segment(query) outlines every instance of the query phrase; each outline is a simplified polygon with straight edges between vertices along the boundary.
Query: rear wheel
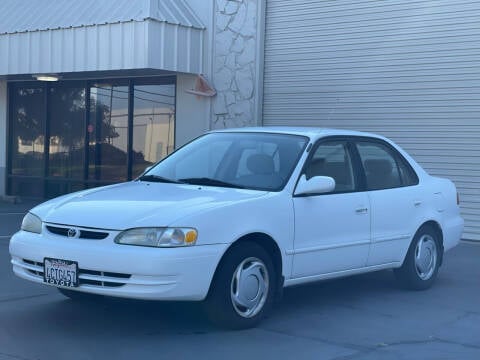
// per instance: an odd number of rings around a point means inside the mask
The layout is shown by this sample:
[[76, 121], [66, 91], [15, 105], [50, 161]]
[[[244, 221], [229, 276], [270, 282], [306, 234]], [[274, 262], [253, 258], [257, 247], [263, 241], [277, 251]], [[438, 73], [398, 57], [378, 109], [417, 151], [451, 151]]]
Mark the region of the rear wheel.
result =
[[441, 257], [441, 252], [440, 238], [434, 228], [430, 226], [422, 226], [417, 232], [410, 246], [403, 264], [401, 268], [395, 270], [395, 275], [402, 285], [410, 289], [417, 290], [422, 290], [431, 287], [437, 275]]
[[276, 275], [271, 259], [264, 249], [255, 243], [248, 242], [234, 245], [223, 258], [214, 277], [210, 291], [205, 303], [207, 314], [212, 322], [223, 327], [233, 329], [240, 329], [249, 328], [257, 325], [271, 306], [275, 291]]

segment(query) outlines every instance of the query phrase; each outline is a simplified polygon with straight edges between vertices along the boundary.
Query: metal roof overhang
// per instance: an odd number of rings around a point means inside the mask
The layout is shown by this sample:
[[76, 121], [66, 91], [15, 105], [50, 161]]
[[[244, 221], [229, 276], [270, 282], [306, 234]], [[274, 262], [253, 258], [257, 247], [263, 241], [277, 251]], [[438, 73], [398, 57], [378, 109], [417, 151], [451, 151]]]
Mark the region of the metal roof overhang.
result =
[[157, 0], [156, 4], [175, 6], [178, 21], [159, 16], [158, 9], [152, 9], [153, 0], [147, 4], [147, 12], [136, 18], [119, 18], [117, 22], [100, 23], [82, 25], [72, 21], [68, 27], [63, 23], [60, 27], [54, 28], [44, 25], [39, 29], [28, 28], [9, 32], [0, 32], [0, 78], [9, 79], [31, 78], [31, 74], [41, 74], [88, 73], [94, 72], [126, 74], [125, 70], [134, 70], [147, 69], [146, 74], [179, 72], [186, 73], [203, 73], [203, 53], [204, 29], [198, 21], [193, 24], [187, 20], [195, 15], [190, 12], [183, 17], [177, 2], [170, 0]]

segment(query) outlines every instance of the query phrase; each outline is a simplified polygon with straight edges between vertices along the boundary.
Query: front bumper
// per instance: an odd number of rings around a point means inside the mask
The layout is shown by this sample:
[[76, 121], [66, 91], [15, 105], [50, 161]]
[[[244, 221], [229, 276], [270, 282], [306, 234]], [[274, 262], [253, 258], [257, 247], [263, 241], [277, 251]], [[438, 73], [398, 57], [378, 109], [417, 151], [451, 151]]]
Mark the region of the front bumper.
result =
[[35, 234], [19, 230], [11, 239], [9, 248], [12, 259], [13, 271], [19, 277], [38, 283], [43, 283], [43, 267], [44, 257], [76, 261], [79, 269], [79, 287], [68, 289], [109, 296], [151, 300], [203, 300], [207, 295], [213, 275], [227, 244], [221, 244], [174, 248], [153, 248], [116, 244], [113, 240], [117, 233], [111, 232], [107, 239], [99, 240], [73, 239], [49, 233]]

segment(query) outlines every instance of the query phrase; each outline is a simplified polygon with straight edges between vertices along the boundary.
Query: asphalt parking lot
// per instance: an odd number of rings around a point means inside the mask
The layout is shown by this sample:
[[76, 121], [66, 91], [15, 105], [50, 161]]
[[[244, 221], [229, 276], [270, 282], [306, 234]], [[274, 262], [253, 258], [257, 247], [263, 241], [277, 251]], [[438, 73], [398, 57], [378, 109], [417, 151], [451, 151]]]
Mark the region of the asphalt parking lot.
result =
[[398, 287], [391, 272], [386, 271], [287, 289], [284, 297], [271, 314], [258, 328], [239, 332], [226, 331], [213, 327], [206, 321], [197, 304], [126, 301], [106, 301], [90, 304], [80, 304], [64, 298], [53, 288], [35, 284], [16, 278], [11, 272], [8, 244], [9, 237], [19, 227], [23, 214], [32, 204], [9, 204], [0, 202], [0, 360], [27, 359], [160, 359], [164, 358], [189, 359], [207, 358], [212, 359], [430, 359], [480, 359], [480, 244], [464, 242], [447, 254], [436, 283], [432, 289], [420, 292], [405, 291]]

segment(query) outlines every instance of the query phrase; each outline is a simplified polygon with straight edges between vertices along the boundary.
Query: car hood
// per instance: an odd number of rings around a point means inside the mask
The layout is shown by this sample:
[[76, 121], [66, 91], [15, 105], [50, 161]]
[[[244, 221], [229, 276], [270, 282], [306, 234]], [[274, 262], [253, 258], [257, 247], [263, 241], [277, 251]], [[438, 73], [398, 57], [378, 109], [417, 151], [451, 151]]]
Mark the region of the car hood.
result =
[[[51, 200], [34, 208], [30, 211], [40, 217], [44, 222], [85, 227], [118, 230], [123, 230], [135, 227], [166, 226], [186, 216], [201, 212], [213, 207], [229, 205], [234, 202], [244, 201], [265, 195], [267, 192], [262, 191], [166, 183], [155, 183], [135, 181], [75, 193]], [[184, 224], [184, 226], [194, 226], [194, 224]]]

